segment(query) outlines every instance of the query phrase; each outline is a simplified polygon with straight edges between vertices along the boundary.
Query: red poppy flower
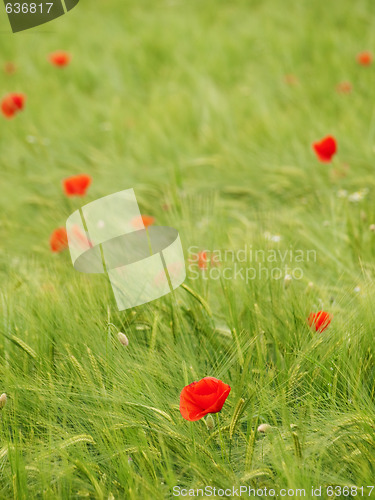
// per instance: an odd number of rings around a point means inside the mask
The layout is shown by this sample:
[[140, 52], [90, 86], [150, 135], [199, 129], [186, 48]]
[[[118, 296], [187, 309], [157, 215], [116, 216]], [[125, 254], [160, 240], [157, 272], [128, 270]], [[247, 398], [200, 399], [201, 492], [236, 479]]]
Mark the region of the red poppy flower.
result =
[[1, 110], [5, 117], [9, 119], [14, 117], [14, 115], [23, 110], [26, 98], [24, 94], [20, 93], [11, 93], [2, 98], [1, 104]]
[[64, 250], [68, 247], [68, 242], [66, 229], [63, 227], [61, 227], [54, 230], [50, 237], [50, 247], [52, 251], [56, 253], [60, 252]]
[[180, 412], [184, 419], [191, 421], [197, 421], [209, 413], [215, 413], [220, 412], [231, 390], [230, 386], [213, 377], [206, 377], [197, 382], [194, 382], [183, 388], [180, 395]]
[[49, 57], [49, 61], [54, 65], [60, 67], [64, 67], [68, 65], [70, 63], [71, 59], [71, 55], [68, 53], [64, 51], [57, 51], [55, 52], [50, 54]]
[[371, 52], [367, 51], [363, 51], [357, 55], [357, 62], [362, 65], [365, 66], [367, 66], [371, 64], [373, 59], [372, 56]]
[[84, 196], [87, 190], [90, 185], [92, 180], [90, 176], [85, 174], [74, 176], [67, 178], [63, 180], [63, 186], [66, 196]]
[[330, 323], [332, 318], [330, 314], [324, 311], [319, 311], [316, 313], [310, 313], [310, 314], [308, 318], [308, 322], [310, 327], [314, 327], [317, 332], [322, 332], [328, 327]]
[[4, 66], [4, 72], [7, 74], [12, 74], [16, 72], [16, 67], [14, 63], [12, 62], [6, 62]]
[[318, 158], [322, 162], [331, 162], [333, 156], [337, 151], [337, 143], [335, 138], [331, 136], [327, 136], [319, 141], [312, 144], [312, 146]]
[[344, 81], [342, 82], [340, 82], [336, 87], [336, 91], [339, 93], [347, 94], [351, 92], [352, 90], [352, 86], [350, 82]]

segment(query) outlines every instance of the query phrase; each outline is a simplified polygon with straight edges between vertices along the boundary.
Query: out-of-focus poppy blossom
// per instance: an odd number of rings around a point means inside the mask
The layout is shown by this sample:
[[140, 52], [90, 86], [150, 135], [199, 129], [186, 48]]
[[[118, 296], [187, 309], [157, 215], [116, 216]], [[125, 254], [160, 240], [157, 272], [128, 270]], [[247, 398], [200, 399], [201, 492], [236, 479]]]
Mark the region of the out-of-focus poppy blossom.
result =
[[1, 102], [1, 109], [4, 116], [9, 119], [14, 117], [18, 112], [23, 110], [24, 108], [26, 98], [24, 94], [20, 93], [11, 93], [5, 96], [4, 96]]
[[57, 51], [55, 52], [50, 54], [49, 57], [49, 61], [54, 65], [60, 67], [64, 67], [68, 65], [70, 63], [71, 59], [71, 55], [68, 53], [64, 51]]
[[93, 246], [93, 245], [87, 236], [86, 233], [83, 233], [79, 226], [75, 225], [71, 228], [70, 234], [69, 232], [69, 237], [71, 245], [73, 248], [77, 248], [79, 250], [83, 250], [94, 247]]
[[208, 414], [220, 412], [231, 390], [231, 387], [220, 380], [213, 377], [205, 377], [199, 381], [191, 383], [183, 388], [180, 395], [180, 411], [183, 418], [190, 421], [196, 421]]
[[154, 224], [155, 220], [155, 218], [151, 216], [147, 215], [141, 215], [142, 221], [145, 227], [146, 228]]
[[332, 318], [330, 314], [324, 311], [319, 311], [316, 313], [310, 313], [308, 320], [309, 326], [315, 328], [316, 331], [322, 332], [328, 327], [330, 323]]
[[68, 242], [66, 229], [63, 227], [61, 227], [54, 230], [50, 237], [50, 247], [52, 251], [56, 253], [60, 252], [64, 250], [68, 247]]
[[332, 136], [327, 136], [319, 141], [315, 142], [312, 146], [318, 158], [322, 162], [331, 162], [334, 155], [337, 151], [337, 144], [336, 139]]
[[336, 89], [337, 92], [343, 94], [347, 94], [351, 92], [352, 91], [352, 87], [351, 83], [347, 81], [344, 81], [337, 84]]
[[285, 83], [291, 86], [294, 86], [298, 84], [299, 83], [298, 79], [295, 75], [291, 74], [286, 74], [284, 77], [284, 79]]
[[66, 196], [84, 196], [87, 190], [90, 185], [92, 180], [90, 176], [85, 174], [81, 174], [74, 176], [70, 177], [63, 180], [63, 186]]
[[7, 74], [12, 74], [16, 72], [16, 67], [14, 63], [12, 62], [6, 62], [4, 66], [4, 72]]
[[[183, 264], [180, 262], [175, 262], [168, 265], [167, 264], [167, 269], [169, 276], [172, 281], [179, 279], [183, 272], [185, 272], [185, 268]], [[168, 283], [168, 279], [165, 271], [163, 270], [158, 273], [157, 274], [154, 279], [154, 283], [158, 286], [163, 286]]]
[[371, 52], [367, 51], [362, 51], [364, 52], [360, 52], [357, 56], [357, 62], [361, 65], [365, 66], [369, 66], [372, 62], [373, 57], [372, 56]]
[[155, 223], [155, 218], [151, 216], [147, 215], [142, 215], [138, 217], [135, 217], [132, 221], [132, 225], [137, 229], [142, 229], [147, 228]]
[[193, 255], [194, 258], [189, 258], [189, 263], [193, 265], [197, 265], [201, 269], [207, 269], [209, 263], [210, 267], [215, 267], [220, 265], [220, 261], [217, 255], [211, 255], [211, 259], [207, 254], [207, 250], [203, 250], [199, 252], [194, 254]]
[[208, 260], [207, 257], [207, 253], [206, 251], [202, 251], [197, 254], [198, 256], [198, 267], [201, 269], [207, 269], [207, 264]]

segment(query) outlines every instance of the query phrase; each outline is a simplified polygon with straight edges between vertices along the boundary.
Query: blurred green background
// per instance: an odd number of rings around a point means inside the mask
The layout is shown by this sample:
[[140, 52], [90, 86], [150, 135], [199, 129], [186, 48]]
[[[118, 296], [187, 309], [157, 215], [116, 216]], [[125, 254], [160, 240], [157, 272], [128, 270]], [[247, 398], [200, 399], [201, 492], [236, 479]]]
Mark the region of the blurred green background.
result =
[[[358, 486], [371, 484], [374, 476], [374, 393], [375, 387], [373, 331], [374, 225], [375, 65], [361, 67], [355, 58], [361, 50], [375, 51], [375, 23], [370, 0], [347, 1], [255, 0], [124, 1], [82, 2], [57, 21], [13, 35], [4, 12], [0, 20], [1, 64], [15, 63], [15, 74], [1, 74], [1, 95], [16, 91], [27, 94], [26, 109], [11, 121], [1, 117], [0, 150], [0, 269], [1, 283], [0, 392], [7, 392], [8, 403], [0, 412], [0, 498], [169, 498], [174, 485], [197, 487], [204, 485], [307, 488], [327, 484]], [[49, 249], [49, 234], [84, 203], [133, 186], [143, 213], [179, 230], [188, 261], [190, 245], [209, 250], [245, 248], [317, 251], [317, 262], [302, 262], [303, 278], [285, 286], [283, 280], [226, 281], [189, 278], [176, 294], [119, 314], [105, 276], [83, 276], [73, 269], [68, 251], [54, 256]], [[178, 414], [179, 393], [184, 385], [207, 375], [218, 377], [233, 387], [213, 432], [202, 421], [190, 424]], [[66, 199], [62, 189], [62, 179], [82, 172], [92, 176], [93, 182], [85, 199]], [[310, 144], [328, 134], [336, 136], [339, 150], [331, 165], [318, 163]], [[309, 312], [327, 309], [335, 319], [323, 334], [312, 333], [305, 322]], [[47, 55], [60, 48], [72, 54], [72, 64], [62, 69], [50, 65]], [[337, 85], [346, 80], [353, 86], [349, 94], [337, 92]], [[274, 427], [267, 436], [255, 431], [264, 421]], [[130, 338], [126, 349], [116, 340], [119, 329]], [[281, 237], [278, 243], [263, 237], [266, 232]]]

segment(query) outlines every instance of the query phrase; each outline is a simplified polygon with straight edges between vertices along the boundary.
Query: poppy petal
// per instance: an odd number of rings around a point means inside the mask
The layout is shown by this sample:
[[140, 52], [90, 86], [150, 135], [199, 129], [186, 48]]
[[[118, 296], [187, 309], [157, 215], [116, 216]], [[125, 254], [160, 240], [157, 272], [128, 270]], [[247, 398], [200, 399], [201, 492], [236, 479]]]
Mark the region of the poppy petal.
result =
[[315, 142], [312, 146], [320, 162], [331, 162], [334, 155], [337, 151], [337, 144], [336, 139], [332, 136], [327, 136], [319, 141]]
[[197, 382], [194, 382], [183, 388], [180, 395], [180, 411], [183, 418], [191, 421], [195, 421], [200, 419], [208, 413], [217, 413], [221, 410], [231, 390], [230, 386], [213, 377], [206, 377]]
[[87, 190], [90, 185], [92, 180], [90, 176], [85, 174], [74, 176], [67, 178], [63, 180], [63, 186], [66, 196], [84, 196]]

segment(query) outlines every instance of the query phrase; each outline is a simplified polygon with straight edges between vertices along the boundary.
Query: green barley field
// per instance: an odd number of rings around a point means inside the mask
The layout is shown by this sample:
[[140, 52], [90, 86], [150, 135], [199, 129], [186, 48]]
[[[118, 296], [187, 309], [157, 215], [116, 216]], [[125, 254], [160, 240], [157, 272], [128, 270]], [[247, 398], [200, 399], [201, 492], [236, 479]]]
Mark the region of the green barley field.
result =
[[[14, 91], [26, 94], [25, 109], [10, 120], [1, 115], [0, 150], [0, 391], [8, 397], [0, 412], [0, 499], [58, 499], [153, 500], [188, 497], [236, 498], [235, 488], [246, 488], [243, 498], [317, 497], [310, 492], [321, 488], [321, 498], [375, 498], [375, 373], [374, 358], [375, 306], [375, 64], [359, 65], [357, 53], [375, 50], [375, 22], [373, 1], [282, 0], [114, 0], [81, 2], [70, 13], [42, 27], [12, 35], [4, 10], [0, 22], [0, 98]], [[79, 273], [73, 268], [69, 250], [53, 254], [48, 243], [53, 229], [64, 226], [68, 216], [86, 203], [127, 188], [134, 188], [142, 214], [154, 216], [156, 225], [172, 226], [180, 232], [188, 278], [174, 293], [130, 310], [118, 311], [107, 276]], [[191, 423], [180, 416], [179, 399], [183, 387], [206, 376], [217, 377], [232, 388], [221, 412]], [[84, 197], [66, 197], [62, 188], [62, 179], [82, 173], [92, 176], [92, 184]], [[329, 134], [336, 138], [338, 150], [330, 163], [320, 163], [311, 145]], [[332, 321], [323, 332], [309, 327], [308, 316], [321, 310], [329, 313]], [[48, 54], [63, 49], [73, 56], [70, 65], [60, 69], [49, 63]], [[2, 68], [11, 61], [17, 69], [11, 75]], [[118, 331], [128, 336], [127, 347], [118, 341]]]

